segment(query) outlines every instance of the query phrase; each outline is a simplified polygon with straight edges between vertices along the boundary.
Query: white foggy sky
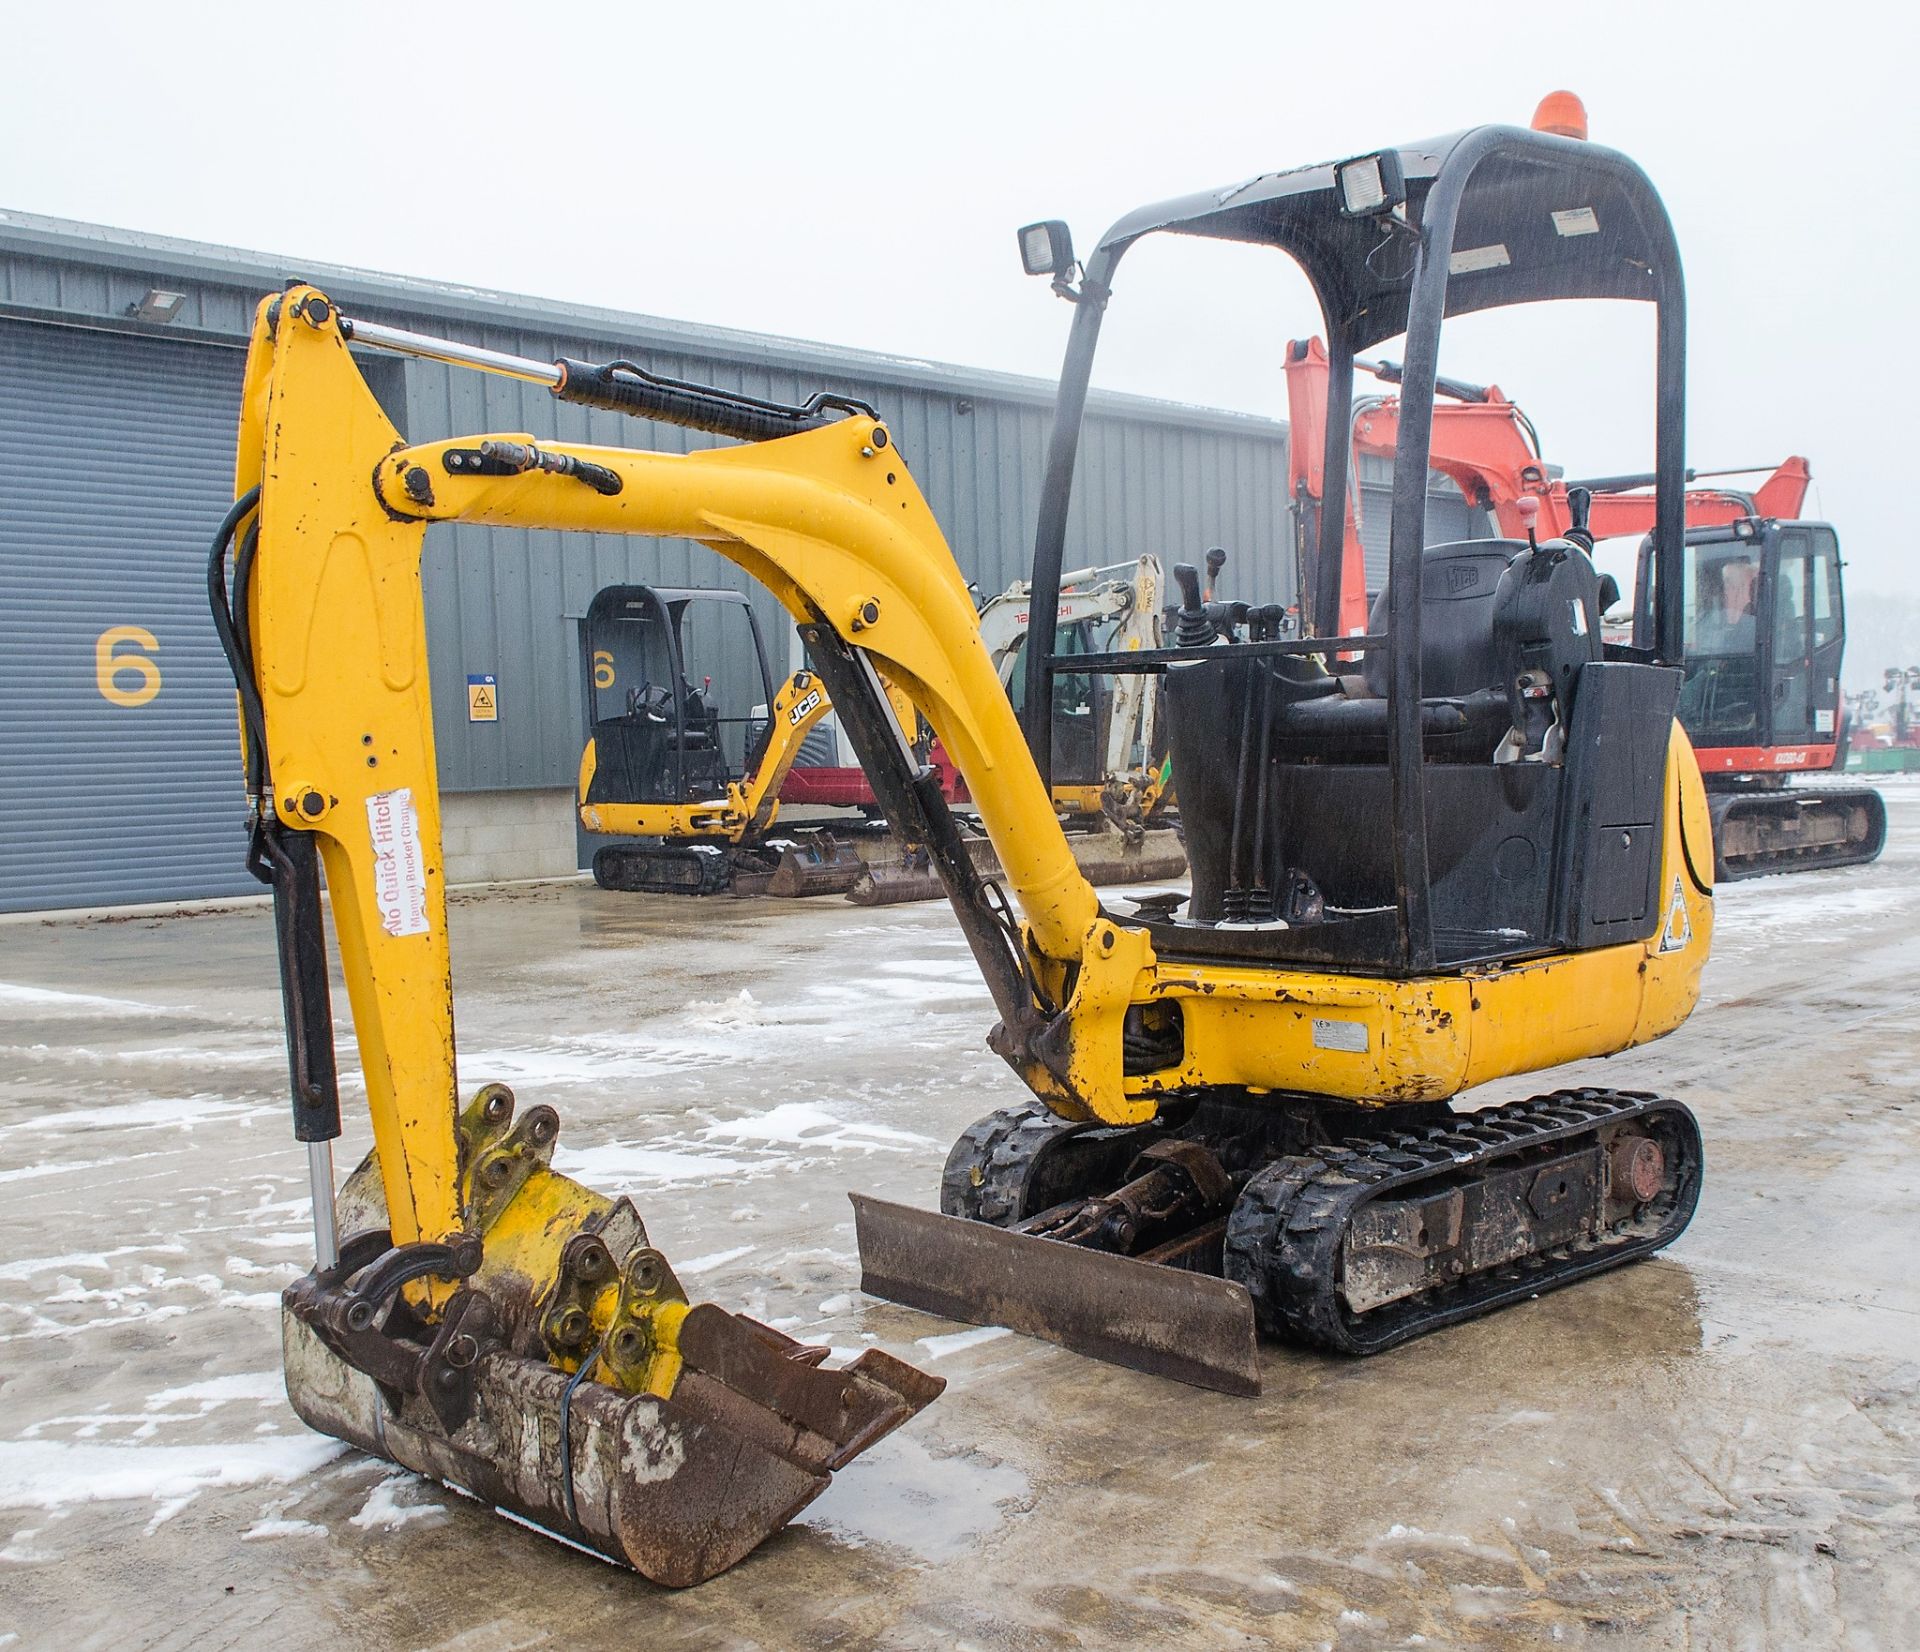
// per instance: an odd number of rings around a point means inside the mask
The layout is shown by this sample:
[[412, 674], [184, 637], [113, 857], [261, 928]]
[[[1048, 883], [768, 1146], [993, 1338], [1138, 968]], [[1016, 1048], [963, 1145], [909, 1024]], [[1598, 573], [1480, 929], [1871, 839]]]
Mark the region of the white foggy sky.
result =
[[[1920, 125], [1909, 77], [1920, 30], [1905, 5], [1580, 4], [1509, 10], [1440, 4], [778, 5], [761, 3], [241, 6], [12, 4], [0, 33], [0, 205], [284, 254], [1053, 378], [1070, 310], [1019, 271], [1012, 230], [1033, 218], [1066, 217], [1084, 250], [1128, 208], [1270, 170], [1497, 120], [1524, 125], [1541, 94], [1564, 84], [1585, 98], [1596, 137], [1636, 157], [1666, 197], [1686, 263], [1691, 323], [1689, 462], [1700, 468], [1808, 454], [1817, 480], [1809, 511], [1836, 522], [1860, 588], [1917, 593], [1906, 486], [1920, 443], [1905, 353], [1920, 236], [1910, 175]], [[1097, 381], [1118, 388], [1285, 415], [1280, 347], [1319, 323], [1285, 261], [1249, 249], [1146, 243], [1123, 265]], [[1651, 329], [1639, 306], [1585, 304], [1468, 319], [1449, 328], [1448, 370], [1507, 389], [1539, 423], [1549, 456], [1579, 475], [1650, 464]]]

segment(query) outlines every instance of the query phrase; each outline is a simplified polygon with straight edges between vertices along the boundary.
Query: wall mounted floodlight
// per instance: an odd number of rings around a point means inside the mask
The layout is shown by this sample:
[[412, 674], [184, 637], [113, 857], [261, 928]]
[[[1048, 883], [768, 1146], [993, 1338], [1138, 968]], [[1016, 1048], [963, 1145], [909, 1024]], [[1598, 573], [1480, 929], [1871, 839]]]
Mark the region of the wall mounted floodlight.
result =
[[1018, 231], [1023, 268], [1028, 275], [1069, 276], [1075, 263], [1071, 237], [1068, 227], [1063, 221], [1051, 220], [1025, 226]]
[[1407, 197], [1403, 168], [1398, 151], [1389, 149], [1337, 164], [1335, 168], [1340, 207], [1343, 215], [1351, 217], [1375, 217], [1387, 215], [1404, 205]]
[[128, 307], [128, 315], [141, 321], [164, 324], [173, 321], [184, 306], [185, 294], [154, 288], [147, 291], [143, 298]]

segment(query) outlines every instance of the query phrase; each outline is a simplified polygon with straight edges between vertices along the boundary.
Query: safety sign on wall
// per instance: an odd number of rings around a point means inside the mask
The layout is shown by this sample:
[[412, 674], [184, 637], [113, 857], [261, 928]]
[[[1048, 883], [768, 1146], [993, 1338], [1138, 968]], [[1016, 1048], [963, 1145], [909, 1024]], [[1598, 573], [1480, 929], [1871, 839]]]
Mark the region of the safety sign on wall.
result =
[[498, 720], [498, 694], [496, 678], [493, 674], [468, 674], [467, 680], [469, 722], [490, 723]]

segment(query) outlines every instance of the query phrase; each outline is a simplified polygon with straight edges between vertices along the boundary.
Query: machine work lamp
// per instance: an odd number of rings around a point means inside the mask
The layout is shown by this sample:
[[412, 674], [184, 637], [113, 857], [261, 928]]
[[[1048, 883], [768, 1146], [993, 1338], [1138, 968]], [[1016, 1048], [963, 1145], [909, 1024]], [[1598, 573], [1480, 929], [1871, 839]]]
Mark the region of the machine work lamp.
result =
[[1341, 211], [1347, 217], [1377, 217], [1390, 214], [1406, 203], [1406, 188], [1400, 156], [1396, 150], [1385, 150], [1338, 164], [1335, 169]]
[[1064, 221], [1050, 220], [1026, 226], [1017, 231], [1023, 264], [1026, 274], [1064, 277], [1071, 273], [1075, 263], [1071, 235]]

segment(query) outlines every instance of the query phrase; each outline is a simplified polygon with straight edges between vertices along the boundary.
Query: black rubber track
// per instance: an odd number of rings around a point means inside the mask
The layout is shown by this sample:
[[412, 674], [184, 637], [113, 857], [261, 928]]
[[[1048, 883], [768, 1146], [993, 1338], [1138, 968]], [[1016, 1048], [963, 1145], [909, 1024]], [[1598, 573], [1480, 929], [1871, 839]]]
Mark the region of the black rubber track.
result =
[[[1224, 1273], [1249, 1289], [1262, 1331], [1283, 1339], [1346, 1354], [1365, 1355], [1650, 1254], [1668, 1244], [1687, 1226], [1697, 1202], [1703, 1173], [1699, 1127], [1683, 1104], [1649, 1094], [1580, 1088], [1453, 1119], [1425, 1130], [1347, 1143], [1277, 1160], [1249, 1180], [1227, 1224]], [[1370, 1201], [1474, 1173], [1534, 1147], [1569, 1147], [1612, 1126], [1638, 1122], [1659, 1140], [1673, 1169], [1668, 1186], [1642, 1213], [1631, 1230], [1547, 1251], [1355, 1316], [1340, 1298], [1341, 1247], [1354, 1212]]]

